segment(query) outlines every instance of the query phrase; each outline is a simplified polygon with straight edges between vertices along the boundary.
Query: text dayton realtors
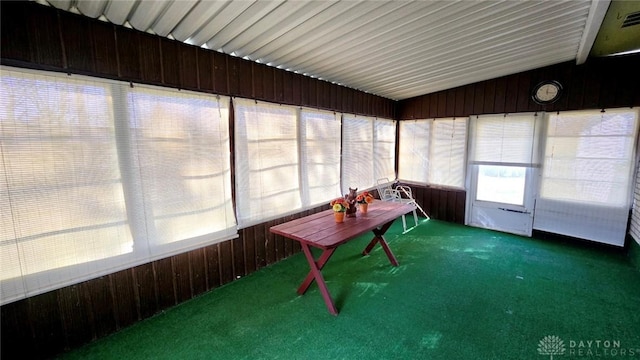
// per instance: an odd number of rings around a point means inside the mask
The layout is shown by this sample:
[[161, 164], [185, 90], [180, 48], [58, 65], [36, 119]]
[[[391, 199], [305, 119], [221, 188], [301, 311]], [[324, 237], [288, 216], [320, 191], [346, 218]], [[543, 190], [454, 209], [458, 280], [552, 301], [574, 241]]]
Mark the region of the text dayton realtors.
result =
[[628, 347], [622, 347], [620, 340], [569, 340], [569, 355], [586, 356], [635, 356], [636, 354], [640, 354], [640, 348]]

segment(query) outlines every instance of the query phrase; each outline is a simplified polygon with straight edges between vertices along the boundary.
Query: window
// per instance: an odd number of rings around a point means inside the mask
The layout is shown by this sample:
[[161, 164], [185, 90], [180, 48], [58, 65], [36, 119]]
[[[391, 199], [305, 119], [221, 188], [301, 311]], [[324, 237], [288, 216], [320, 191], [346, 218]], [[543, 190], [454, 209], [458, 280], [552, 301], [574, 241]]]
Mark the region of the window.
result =
[[338, 184], [340, 157], [340, 115], [332, 113], [243, 99], [234, 98], [235, 126], [236, 203], [239, 226], [245, 227], [296, 212], [308, 207], [326, 202], [340, 194]]
[[228, 117], [228, 100], [170, 90], [156, 90], [90, 78], [3, 68], [0, 80], [3, 95], [0, 99], [0, 188], [2, 192], [0, 233], [1, 289], [3, 303], [71, 284], [146, 262], [156, 258], [235, 236], [236, 232], [230, 193]]
[[460, 188], [464, 188], [465, 161], [467, 130], [467, 118], [444, 118], [442, 119], [426, 119], [400, 122], [399, 167], [399, 179], [433, 185]]
[[367, 189], [373, 187], [379, 179], [387, 178], [391, 180], [395, 179], [395, 121], [362, 116], [344, 115], [343, 120], [343, 136], [342, 149], [343, 153], [342, 174], [342, 193], [347, 193], [349, 188]]
[[631, 193], [635, 156], [635, 141], [638, 129], [638, 111], [627, 109], [611, 110], [602, 111], [585, 111], [569, 112], [550, 115], [546, 138], [540, 193], [536, 208], [535, 228], [607, 243], [617, 245], [623, 245], [631, 199]]

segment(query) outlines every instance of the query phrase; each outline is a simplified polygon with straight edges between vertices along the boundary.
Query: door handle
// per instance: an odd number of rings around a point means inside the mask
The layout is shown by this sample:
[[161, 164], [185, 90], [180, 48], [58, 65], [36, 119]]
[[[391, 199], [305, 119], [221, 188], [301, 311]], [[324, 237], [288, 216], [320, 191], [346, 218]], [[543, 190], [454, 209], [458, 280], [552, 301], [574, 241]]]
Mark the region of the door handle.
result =
[[518, 210], [503, 208], [497, 208], [500, 210], [511, 212], [523, 214], [531, 214], [531, 212], [524, 210]]

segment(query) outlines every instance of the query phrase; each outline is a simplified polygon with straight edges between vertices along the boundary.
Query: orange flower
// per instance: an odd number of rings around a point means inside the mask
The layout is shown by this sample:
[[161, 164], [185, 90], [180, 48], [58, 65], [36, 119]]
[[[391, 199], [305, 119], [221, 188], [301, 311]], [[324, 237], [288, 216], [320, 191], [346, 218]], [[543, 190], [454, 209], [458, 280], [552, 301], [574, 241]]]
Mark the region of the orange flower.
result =
[[374, 200], [373, 196], [369, 193], [370, 192], [365, 191], [364, 192], [360, 194], [356, 197], [356, 201], [360, 204], [368, 204], [373, 202]]
[[332, 207], [335, 212], [346, 212], [346, 211], [349, 207], [349, 203], [343, 198], [338, 198], [336, 199], [335, 199], [330, 202], [330, 206]]

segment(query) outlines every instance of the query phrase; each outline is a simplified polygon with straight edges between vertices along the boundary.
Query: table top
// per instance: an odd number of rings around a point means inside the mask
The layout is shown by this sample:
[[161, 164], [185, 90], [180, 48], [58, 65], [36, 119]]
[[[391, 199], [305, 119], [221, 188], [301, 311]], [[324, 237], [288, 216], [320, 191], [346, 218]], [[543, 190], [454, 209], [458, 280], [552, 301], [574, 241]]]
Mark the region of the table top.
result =
[[374, 229], [414, 210], [416, 205], [382, 201], [376, 201], [368, 205], [368, 211], [365, 215], [358, 210], [356, 218], [345, 218], [343, 223], [336, 223], [331, 209], [274, 226], [270, 228], [270, 232], [295, 240], [306, 243], [311, 246], [326, 249], [338, 246], [364, 233]]

